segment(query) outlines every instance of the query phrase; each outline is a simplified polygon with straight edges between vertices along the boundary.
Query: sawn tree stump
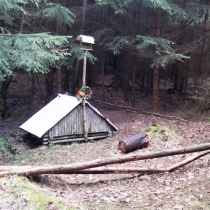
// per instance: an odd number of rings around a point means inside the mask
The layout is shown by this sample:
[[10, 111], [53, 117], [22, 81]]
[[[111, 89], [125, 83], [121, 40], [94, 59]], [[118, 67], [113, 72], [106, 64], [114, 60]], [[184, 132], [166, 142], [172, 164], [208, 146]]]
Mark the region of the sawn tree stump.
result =
[[137, 134], [126, 139], [119, 141], [119, 142], [118, 146], [121, 151], [125, 153], [131, 152], [137, 150], [137, 149], [141, 149], [148, 146], [148, 141], [147, 136], [149, 136], [145, 133], [140, 133], [138, 134]]

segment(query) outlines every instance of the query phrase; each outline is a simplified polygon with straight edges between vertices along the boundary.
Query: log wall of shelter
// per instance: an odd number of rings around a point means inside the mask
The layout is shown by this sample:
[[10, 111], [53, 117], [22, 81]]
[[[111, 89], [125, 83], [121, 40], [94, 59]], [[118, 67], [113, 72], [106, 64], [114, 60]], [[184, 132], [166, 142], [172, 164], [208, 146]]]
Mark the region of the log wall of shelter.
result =
[[[43, 144], [49, 144], [50, 142], [54, 144], [59, 143], [63, 143], [79, 141], [84, 141], [85, 139], [84, 140], [84, 136], [83, 134], [73, 135], [58, 136], [49, 138], [49, 136], [47, 132], [43, 137]], [[88, 140], [94, 140], [106, 138], [109, 134], [108, 132], [102, 132], [98, 133], [88, 134]]]
[[[82, 106], [80, 105], [79, 105], [67, 115], [62, 119], [52, 128], [51, 128], [48, 133], [50, 139], [51, 138], [63, 136], [69, 136], [74, 135], [83, 134]], [[107, 122], [107, 121], [96, 112], [87, 105], [86, 111], [87, 117], [87, 123], [88, 133], [92, 133], [90, 134], [96, 133], [107, 132], [112, 131], [112, 127]]]

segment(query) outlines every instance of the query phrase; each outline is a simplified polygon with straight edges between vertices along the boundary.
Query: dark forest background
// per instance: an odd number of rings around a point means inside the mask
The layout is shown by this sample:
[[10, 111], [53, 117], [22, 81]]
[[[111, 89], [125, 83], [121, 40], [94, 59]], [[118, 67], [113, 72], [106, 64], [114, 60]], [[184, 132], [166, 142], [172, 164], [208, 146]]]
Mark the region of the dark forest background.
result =
[[92, 88], [100, 88], [101, 99], [105, 100], [104, 92], [107, 90], [113, 93], [120, 91], [125, 102], [129, 102], [130, 106], [135, 107], [140, 96], [151, 97], [152, 112], [160, 112], [160, 99], [164, 111], [166, 107], [167, 94], [174, 94], [179, 101], [190, 100], [199, 107], [200, 111], [210, 110], [210, 91], [209, 82], [210, 64], [209, 59], [210, 15], [210, 0], [99, 0], [56, 0], [52, 1], [38, 0], [0, 0], [0, 27], [1, 31], [0, 38], [0, 88], [1, 93], [0, 110], [3, 119], [7, 118], [10, 107], [8, 100], [8, 92], [11, 82], [18, 79], [20, 75], [27, 75], [27, 84], [30, 88], [30, 98], [36, 94], [36, 87], [42, 78], [45, 90], [43, 97], [48, 98], [58, 93], [67, 93], [74, 96], [81, 87], [81, 83], [84, 53], [76, 39], [81, 34], [94, 37], [93, 51], [88, 51], [87, 72], [87, 85]]

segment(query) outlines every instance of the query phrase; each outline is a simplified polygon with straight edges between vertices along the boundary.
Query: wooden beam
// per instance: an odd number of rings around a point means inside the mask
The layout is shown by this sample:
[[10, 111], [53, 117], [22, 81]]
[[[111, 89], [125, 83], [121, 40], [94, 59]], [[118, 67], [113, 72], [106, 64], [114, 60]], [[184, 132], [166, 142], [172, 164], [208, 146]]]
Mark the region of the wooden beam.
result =
[[[4, 171], [0, 173], [0, 177], [3, 177], [7, 175], [14, 175], [35, 176], [41, 174], [47, 174], [68, 173], [73, 173], [86, 169], [98, 167], [108, 165], [127, 162], [140, 160], [157, 158], [183, 154], [196, 152], [201, 151], [210, 150], [210, 143], [205, 143], [207, 144], [202, 144], [193, 146], [183, 147], [179, 148], [162, 150], [144, 153], [142, 154], [135, 154], [127, 155], [98, 159], [81, 163], [75, 163], [67, 165], [44, 166], [41, 166], [30, 169], [27, 168], [20, 171]], [[208, 154], [210, 152], [208, 151], [202, 155]], [[176, 167], [180, 167], [178, 166], [176, 165]], [[171, 170], [174, 168], [170, 169]]]

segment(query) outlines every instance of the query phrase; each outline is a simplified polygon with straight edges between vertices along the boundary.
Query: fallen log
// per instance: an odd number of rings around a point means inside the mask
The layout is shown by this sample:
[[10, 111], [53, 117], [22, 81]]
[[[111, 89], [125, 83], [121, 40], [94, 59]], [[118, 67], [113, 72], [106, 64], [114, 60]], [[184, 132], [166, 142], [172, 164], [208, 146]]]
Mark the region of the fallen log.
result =
[[148, 135], [145, 133], [139, 133], [123, 140], [119, 141], [118, 147], [122, 152], [126, 153], [134, 151], [138, 149], [140, 149], [144, 148], [148, 146], [148, 142], [149, 142], [147, 138]]
[[[82, 170], [96, 167], [108, 165], [112, 164], [121, 163], [140, 160], [158, 158], [163, 157], [183, 154], [196, 152], [201, 151], [210, 150], [210, 143], [206, 143], [208, 144], [202, 144], [194, 146], [183, 147], [175, 149], [170, 149], [162, 150], [140, 154], [128, 155], [113, 157], [106, 158], [102, 159], [98, 159], [81, 163], [77, 163], [66, 165], [44, 166], [37, 166], [30, 168], [23, 168], [20, 170], [16, 170], [4, 171], [0, 172], [0, 177], [3, 177], [9, 175], [36, 176], [42, 174], [56, 174], [77, 173]], [[181, 167], [181, 163], [180, 165], [175, 164], [172, 168], [166, 169], [169, 170], [173, 170], [177, 167]], [[199, 155], [204, 155], [209, 153], [210, 151], [206, 151], [205, 153]], [[191, 158], [190, 160], [191, 162], [195, 159]], [[196, 159], [200, 157], [201, 156], [196, 157], [195, 156]], [[183, 164], [187, 162], [186, 160]]]
[[[191, 157], [177, 163], [173, 165], [166, 168], [162, 168], [142, 167], [126, 167], [122, 168], [114, 167], [108, 167], [102, 166], [104, 167], [93, 168], [76, 171], [58, 171], [52, 174], [112, 174], [131, 173], [156, 173], [171, 172], [190, 163], [195, 160], [199, 159], [199, 158], [204, 156], [210, 153], [210, 150], [199, 154], [197, 154]], [[2, 171], [5, 175], [5, 173], [12, 173], [10, 172], [18, 173], [20, 170], [20, 172], [24, 169], [28, 169], [33, 168], [34, 170], [39, 168], [39, 166], [0, 166], [0, 175]]]
[[210, 149], [209, 151], [206, 151], [202, 153], [196, 155], [188, 158], [173, 165], [167, 168], [167, 172], [171, 172], [192, 162], [195, 160], [196, 160], [210, 153]]
[[114, 107], [125, 110], [126, 111], [138, 112], [142, 114], [149, 115], [153, 115], [159, 117], [168, 119], [172, 120], [175, 119], [181, 121], [186, 122], [188, 121], [181, 118], [174, 116], [160, 115], [162, 114], [152, 112], [148, 112], [142, 111], [142, 110], [127, 106], [122, 106], [106, 102], [95, 99], [93, 100], [96, 101], [98, 103], [106, 105], [113, 107]]

